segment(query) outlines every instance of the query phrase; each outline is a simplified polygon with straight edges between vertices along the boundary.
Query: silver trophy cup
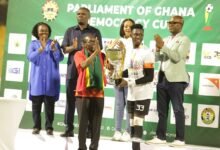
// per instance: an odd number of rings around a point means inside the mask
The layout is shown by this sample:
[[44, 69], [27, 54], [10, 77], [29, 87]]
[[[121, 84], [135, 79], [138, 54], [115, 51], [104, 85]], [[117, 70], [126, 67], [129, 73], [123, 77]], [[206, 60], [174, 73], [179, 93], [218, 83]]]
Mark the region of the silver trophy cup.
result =
[[107, 48], [106, 50], [106, 54], [107, 60], [108, 60], [110, 64], [112, 64], [114, 69], [112, 75], [108, 78], [115, 80], [115, 84], [117, 85], [120, 84], [121, 80], [122, 80], [122, 76], [124, 64], [125, 53], [125, 49], [120, 49], [117, 45], [116, 49], [115, 47], [113, 48]]

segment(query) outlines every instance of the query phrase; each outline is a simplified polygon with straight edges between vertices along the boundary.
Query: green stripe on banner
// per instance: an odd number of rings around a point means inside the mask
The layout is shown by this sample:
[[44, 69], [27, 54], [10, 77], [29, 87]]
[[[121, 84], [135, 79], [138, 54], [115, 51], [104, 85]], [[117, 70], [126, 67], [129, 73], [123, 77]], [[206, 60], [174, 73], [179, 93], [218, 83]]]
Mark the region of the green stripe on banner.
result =
[[114, 89], [112, 88], [106, 88], [104, 89], [105, 95], [105, 96], [110, 97], [114, 97]]

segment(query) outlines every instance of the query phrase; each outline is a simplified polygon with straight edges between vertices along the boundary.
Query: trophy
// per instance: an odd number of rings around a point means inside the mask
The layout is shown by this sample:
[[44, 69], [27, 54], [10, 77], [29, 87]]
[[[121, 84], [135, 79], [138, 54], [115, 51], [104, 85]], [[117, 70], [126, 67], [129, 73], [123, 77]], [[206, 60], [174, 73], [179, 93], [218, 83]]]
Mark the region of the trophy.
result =
[[119, 45], [120, 43], [123, 44], [122, 42], [119, 42], [119, 44], [112, 44], [106, 47], [108, 48], [105, 49], [106, 53], [107, 62], [108, 60], [109, 62], [113, 67], [114, 68], [112, 73], [109, 78], [114, 80], [116, 86], [119, 85], [122, 80], [122, 75], [124, 66], [125, 50], [124, 45], [120, 46]]

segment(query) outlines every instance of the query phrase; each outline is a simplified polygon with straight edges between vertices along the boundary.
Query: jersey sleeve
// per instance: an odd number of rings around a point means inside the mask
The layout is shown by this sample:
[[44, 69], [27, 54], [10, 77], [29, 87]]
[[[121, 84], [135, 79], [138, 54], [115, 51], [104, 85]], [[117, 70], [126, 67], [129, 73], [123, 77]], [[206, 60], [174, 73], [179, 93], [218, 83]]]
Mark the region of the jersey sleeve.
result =
[[147, 69], [154, 68], [155, 58], [154, 53], [153, 55], [153, 51], [152, 53], [149, 49], [145, 56], [144, 63], [144, 69]]

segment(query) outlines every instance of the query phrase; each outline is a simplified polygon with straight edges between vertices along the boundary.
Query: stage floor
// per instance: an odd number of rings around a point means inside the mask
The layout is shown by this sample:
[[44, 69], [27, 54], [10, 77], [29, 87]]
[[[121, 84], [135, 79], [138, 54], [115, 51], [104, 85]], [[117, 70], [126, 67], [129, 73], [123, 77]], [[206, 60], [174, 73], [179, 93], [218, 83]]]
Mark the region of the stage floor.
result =
[[[77, 150], [78, 146], [78, 142], [77, 135], [74, 136], [76, 137], [70, 138], [63, 138], [59, 136], [61, 132], [54, 132], [54, 136], [47, 136], [45, 130], [41, 131], [40, 135], [34, 135], [32, 134], [32, 130], [19, 129], [16, 136], [15, 141], [15, 150]], [[153, 144], [149, 145], [142, 143], [141, 144], [141, 150], [193, 150], [220, 150], [220, 148], [208, 147], [201, 146], [187, 145], [183, 147], [171, 147], [168, 145], [155, 145]], [[101, 139], [99, 143], [99, 150], [131, 150], [131, 142], [119, 142], [113, 141], [109, 138], [101, 137]], [[87, 139], [87, 147], [89, 144], [91, 139]]]

